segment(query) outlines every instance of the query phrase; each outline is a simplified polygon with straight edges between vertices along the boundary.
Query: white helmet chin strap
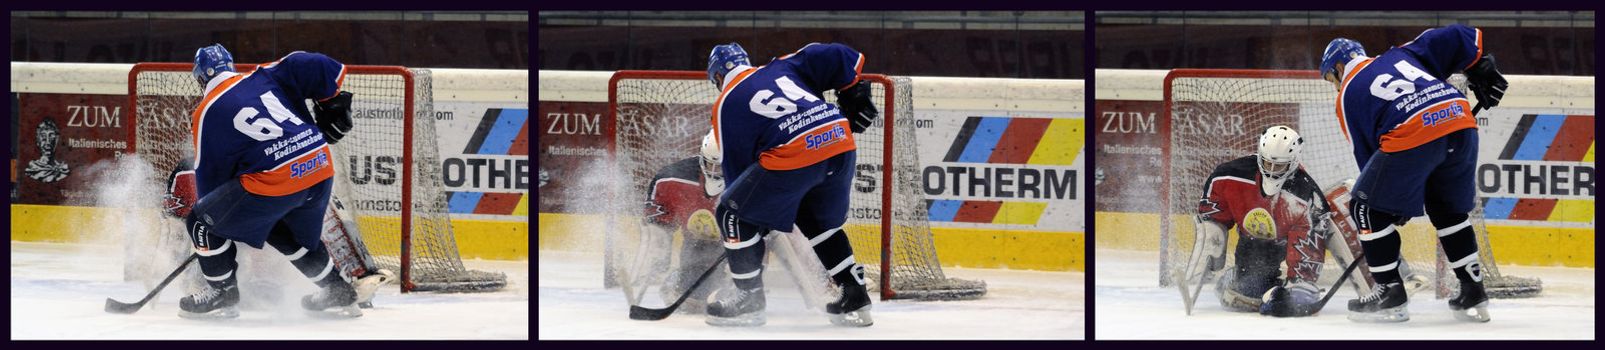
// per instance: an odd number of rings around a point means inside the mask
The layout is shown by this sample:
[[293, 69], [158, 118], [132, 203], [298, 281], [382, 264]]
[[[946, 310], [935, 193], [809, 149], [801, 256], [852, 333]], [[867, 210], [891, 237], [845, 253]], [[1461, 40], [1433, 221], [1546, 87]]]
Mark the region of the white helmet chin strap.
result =
[[1262, 171], [1259, 183], [1263, 195], [1270, 196], [1280, 192], [1282, 185], [1286, 180], [1287, 176], [1279, 178], [1274, 178], [1267, 176]]
[[711, 197], [717, 196], [723, 192], [724, 188], [724, 182], [722, 178], [707, 178], [706, 173], [704, 176], [704, 186], [706, 194]]

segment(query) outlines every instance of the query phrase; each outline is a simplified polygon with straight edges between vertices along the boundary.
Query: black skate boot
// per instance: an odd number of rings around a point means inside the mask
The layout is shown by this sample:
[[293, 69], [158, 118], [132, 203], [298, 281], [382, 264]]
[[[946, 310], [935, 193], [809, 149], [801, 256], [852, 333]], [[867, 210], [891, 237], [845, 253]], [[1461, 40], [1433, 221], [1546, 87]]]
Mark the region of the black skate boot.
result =
[[1460, 281], [1460, 292], [1448, 301], [1450, 307], [1454, 312], [1455, 318], [1470, 322], [1490, 322], [1490, 317], [1487, 310], [1488, 297], [1481, 282], [1474, 282]]
[[706, 308], [707, 316], [706, 323], [715, 326], [734, 326], [741, 327], [760, 326], [766, 323], [764, 312], [766, 303], [762, 287], [749, 290], [735, 288], [722, 290], [715, 294], [717, 301], [708, 304]]
[[180, 309], [179, 316], [183, 318], [196, 319], [220, 319], [235, 318], [240, 315], [236, 306], [240, 300], [240, 295], [235, 283], [227, 283], [220, 288], [208, 283], [197, 293], [181, 298], [179, 305]]
[[1407, 309], [1408, 297], [1402, 283], [1386, 283], [1376, 285], [1370, 293], [1358, 299], [1350, 300], [1348, 306], [1350, 311], [1349, 320], [1359, 322], [1402, 322], [1410, 320]]
[[853, 283], [849, 283], [843, 286], [842, 295], [839, 299], [826, 305], [826, 312], [831, 315], [830, 322], [840, 326], [865, 327], [873, 325], [873, 320], [870, 313], [871, 307], [871, 300], [864, 285]]
[[[317, 292], [303, 297], [302, 302], [302, 307], [315, 317], [352, 318], [362, 316], [362, 312], [356, 305], [357, 293], [351, 284], [342, 280], [338, 280]], [[330, 308], [339, 308], [335, 310], [325, 311]]]

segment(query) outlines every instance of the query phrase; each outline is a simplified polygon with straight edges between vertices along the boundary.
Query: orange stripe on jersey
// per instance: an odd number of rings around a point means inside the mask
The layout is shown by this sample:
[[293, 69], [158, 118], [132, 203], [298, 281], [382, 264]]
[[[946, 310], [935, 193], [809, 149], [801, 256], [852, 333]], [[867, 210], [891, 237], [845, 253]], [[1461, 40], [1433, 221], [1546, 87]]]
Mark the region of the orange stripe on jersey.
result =
[[243, 188], [249, 192], [266, 196], [282, 196], [301, 191], [333, 176], [334, 170], [331, 162], [332, 157], [328, 151], [329, 146], [325, 145], [270, 170], [242, 175], [240, 179]]
[[851, 87], [855, 84], [859, 82], [861, 75], [862, 68], [865, 62], [865, 58], [863, 54], [859, 53], [858, 57], [857, 62], [854, 69], [855, 71], [854, 76], [852, 81], [841, 87], [837, 89], [838, 91], [844, 89]]
[[345, 65], [341, 63], [341, 68], [336, 81], [336, 88], [334, 89], [335, 93], [329, 96], [317, 101], [321, 102], [326, 101], [335, 97], [338, 96], [340, 91], [343, 86], [343, 81], [346, 76], [347, 69]]
[[852, 133], [849, 131], [850, 123], [844, 119], [813, 128], [795, 137], [787, 143], [765, 151], [760, 154], [759, 163], [763, 168], [771, 170], [792, 170], [812, 165], [836, 155], [857, 149]]
[[1482, 31], [1479, 29], [1474, 29], [1475, 33], [1475, 43], [1477, 50], [1476, 54], [1470, 64], [1469, 64], [1463, 69], [1468, 69], [1474, 66], [1479, 62], [1481, 57], [1483, 53], [1482, 36]]
[[1411, 116], [1381, 137], [1381, 150], [1385, 152], [1396, 152], [1410, 149], [1463, 129], [1476, 128], [1476, 120], [1470, 114], [1471, 107], [1465, 98], [1457, 98], [1435, 104]]
[[1346, 125], [1346, 120], [1344, 107], [1343, 103], [1344, 99], [1344, 94], [1348, 85], [1352, 79], [1358, 72], [1371, 63], [1374, 60], [1367, 58], [1356, 64], [1354, 69], [1346, 73], [1340, 82], [1341, 88], [1338, 89], [1338, 93], [1336, 114], [1340, 126], [1340, 130], [1347, 141], [1353, 142], [1353, 140], [1349, 140], [1350, 134]]
[[722, 150], [722, 135], [719, 129], [719, 119], [722, 102], [735, 85], [739, 85], [742, 81], [753, 73], [757, 71], [757, 68], [751, 68], [737, 74], [730, 82], [723, 87], [712, 108], [712, 129], [715, 136], [715, 141], [716, 145], [720, 145]]
[[224, 80], [214, 89], [206, 94], [192, 113], [192, 119], [191, 128], [193, 149], [197, 150], [197, 155], [200, 154], [199, 149], [199, 134], [202, 124], [202, 118], [213, 102], [220, 96], [246, 77], [250, 74], [237, 74]]

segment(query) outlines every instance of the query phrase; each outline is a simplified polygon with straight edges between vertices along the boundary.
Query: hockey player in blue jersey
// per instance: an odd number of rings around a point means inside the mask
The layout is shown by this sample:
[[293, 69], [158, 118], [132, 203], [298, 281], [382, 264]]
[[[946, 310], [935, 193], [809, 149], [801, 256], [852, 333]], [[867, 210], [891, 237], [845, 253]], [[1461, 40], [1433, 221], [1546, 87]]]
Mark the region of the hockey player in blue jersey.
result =
[[[204, 88], [203, 98], [193, 112], [192, 134], [197, 156], [194, 169], [198, 200], [184, 220], [207, 283], [198, 293], [180, 299], [180, 316], [188, 318], [236, 318], [239, 295], [236, 275], [236, 243], [261, 248], [266, 244], [286, 255], [295, 267], [322, 289], [302, 299], [302, 306], [312, 312], [336, 307], [335, 314], [360, 317], [353, 286], [334, 270], [329, 254], [319, 238], [334, 176], [328, 145], [338, 142], [352, 127], [349, 111], [352, 93], [340, 91], [346, 66], [320, 53], [293, 52], [248, 74], [235, 73], [232, 56], [220, 44], [197, 49], [193, 75]], [[313, 112], [307, 109], [308, 99], [316, 101]]]
[[[1426, 30], [1411, 41], [1370, 58], [1356, 41], [1343, 38], [1333, 39], [1324, 50], [1320, 73], [1338, 87], [1337, 113], [1362, 171], [1356, 183], [1350, 211], [1359, 229], [1368, 269], [1377, 282], [1371, 293], [1349, 302], [1351, 320], [1399, 322], [1408, 320], [1408, 299], [1398, 271], [1401, 240], [1397, 229], [1411, 218], [1425, 214], [1437, 229], [1438, 239], [1460, 285], [1459, 294], [1448, 301], [1457, 318], [1481, 322], [1489, 321], [1477, 243], [1468, 217], [1476, 202], [1474, 178], [1478, 149], [1477, 123], [1473, 113], [1498, 105], [1508, 84], [1496, 68], [1494, 58], [1482, 48], [1482, 31], [1459, 24]], [[1470, 89], [1479, 100], [1474, 108], [1462, 93], [1448, 84], [1446, 80], [1456, 72], [1464, 72]]]
[[[708, 77], [720, 91], [713, 108], [713, 125], [717, 142], [722, 146], [726, 191], [719, 200], [715, 214], [727, 253], [735, 288], [719, 292], [707, 309], [709, 324], [725, 326], [753, 326], [765, 324], [762, 273], [765, 252], [763, 234], [774, 231], [789, 232], [794, 224], [813, 244], [814, 251], [841, 292], [841, 298], [825, 306], [833, 324], [862, 327], [871, 325], [870, 301], [865, 285], [863, 267], [855, 262], [848, 235], [841, 231], [846, 218], [856, 157], [853, 134], [865, 130], [879, 114], [871, 100], [869, 86], [858, 78], [864, 63], [864, 55], [845, 45], [813, 43], [760, 67], [751, 67], [745, 50], [733, 43], [716, 46], [709, 55]], [[823, 92], [835, 89], [838, 104], [825, 103]]]

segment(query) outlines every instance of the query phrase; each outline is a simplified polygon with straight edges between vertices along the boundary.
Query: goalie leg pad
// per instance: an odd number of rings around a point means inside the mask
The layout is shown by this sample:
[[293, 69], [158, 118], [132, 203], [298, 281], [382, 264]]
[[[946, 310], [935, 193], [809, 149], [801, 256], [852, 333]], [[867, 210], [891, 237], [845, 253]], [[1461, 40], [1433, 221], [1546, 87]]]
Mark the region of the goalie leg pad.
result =
[[1216, 293], [1222, 306], [1228, 310], [1238, 312], [1257, 312], [1261, 304], [1261, 299], [1256, 296], [1245, 295], [1237, 290], [1238, 283], [1235, 269], [1229, 269], [1217, 279], [1216, 288]]

